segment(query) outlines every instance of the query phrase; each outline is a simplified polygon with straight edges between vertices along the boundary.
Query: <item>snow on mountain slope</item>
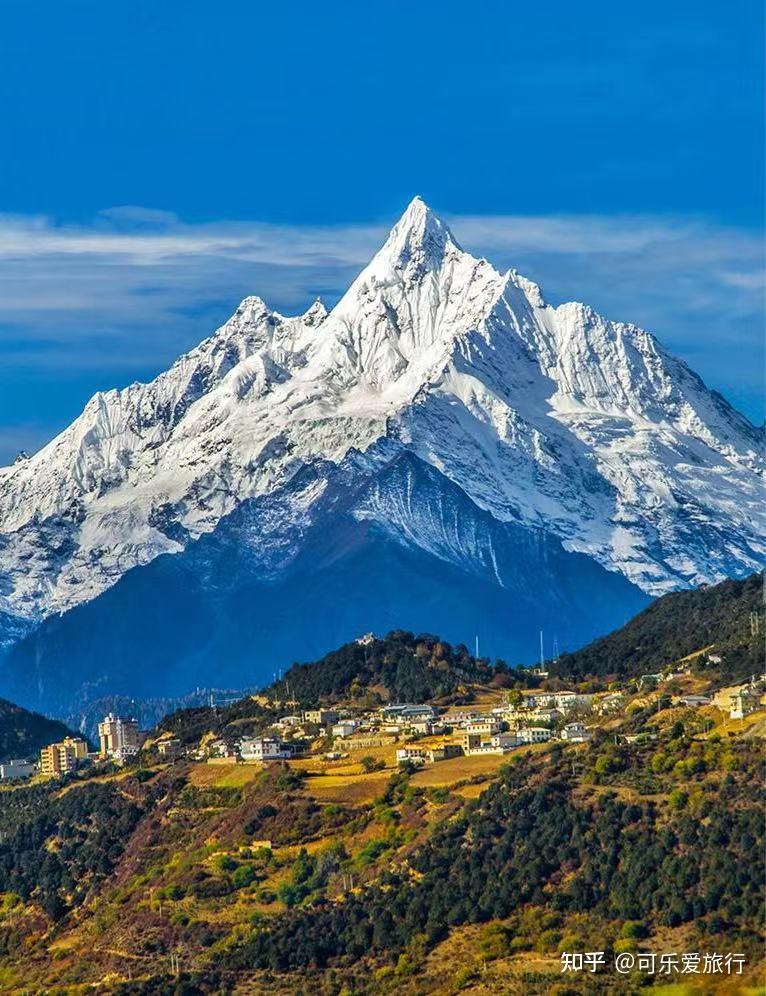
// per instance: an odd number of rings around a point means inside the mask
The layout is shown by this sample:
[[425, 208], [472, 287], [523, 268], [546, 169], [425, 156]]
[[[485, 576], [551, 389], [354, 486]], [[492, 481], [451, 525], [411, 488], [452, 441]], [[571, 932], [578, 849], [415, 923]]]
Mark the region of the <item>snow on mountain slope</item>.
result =
[[[416, 197], [392, 231], [384, 246], [328, 315], [319, 301], [301, 317], [285, 318], [254, 297], [245, 299], [227, 324], [150, 383], [97, 394], [71, 426], [31, 458], [0, 470], [0, 612], [29, 623], [91, 599], [129, 571], [210, 531], [242, 501], [274, 493], [318, 460], [338, 464], [350, 453], [374, 452], [381, 466], [406, 449], [431, 464], [495, 519], [541, 528], [571, 551], [583, 552], [652, 593], [750, 571], [762, 563], [766, 525], [761, 497], [762, 434], [642, 329], [607, 321], [582, 304], [546, 305], [538, 288], [514, 271], [504, 274], [460, 249], [445, 224]], [[433, 550], [425, 524], [398, 534], [414, 545]]]
[[4, 695], [38, 710], [81, 720], [83, 706], [104, 695], [132, 697], [180, 696], [196, 686], [246, 687], [261, 684], [288, 661], [314, 659], [360, 632], [399, 629], [433, 632], [457, 644], [468, 634], [480, 634], [483, 653], [517, 662], [537, 659], [539, 630], [553, 628], [561, 648], [581, 646], [644, 608], [649, 598], [620, 574], [608, 571], [590, 557], [565, 551], [557, 540], [544, 532], [492, 517], [431, 465], [383, 440], [363, 454], [352, 452], [340, 464], [319, 460], [297, 472], [284, 487], [241, 503], [211, 531], [188, 543], [182, 553], [162, 556], [126, 574], [95, 599], [43, 620], [27, 638], [19, 640], [3, 657], [0, 682]]

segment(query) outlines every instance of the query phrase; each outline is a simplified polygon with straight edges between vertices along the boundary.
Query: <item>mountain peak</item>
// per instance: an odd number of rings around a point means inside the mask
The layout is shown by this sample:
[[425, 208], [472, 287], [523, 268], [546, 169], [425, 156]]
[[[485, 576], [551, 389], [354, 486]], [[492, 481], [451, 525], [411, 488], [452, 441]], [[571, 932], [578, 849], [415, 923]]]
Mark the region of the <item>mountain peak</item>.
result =
[[327, 317], [328, 313], [327, 309], [320, 297], [318, 297], [310, 307], [301, 317], [305, 325], [313, 326], [320, 324]]
[[449, 246], [460, 249], [447, 225], [423, 200], [420, 196], [415, 196], [391, 231], [381, 253], [393, 261], [394, 265], [405, 266], [410, 263], [424, 265], [428, 268], [441, 262]]
[[[151, 382], [95, 395], [77, 420], [31, 459], [0, 470], [0, 648], [10, 618], [16, 634], [44, 616], [92, 599], [133, 569], [211, 533], [237, 508], [252, 501], [274, 510], [271, 539], [263, 551], [263, 574], [303, 553], [304, 517], [325, 492], [323, 483], [293, 499], [289, 490], [303, 468], [340, 466], [350, 454], [371, 454], [349, 471], [351, 484], [405, 450], [424, 460], [497, 523], [520, 522], [652, 593], [754, 569], [763, 554], [766, 531], [761, 496], [762, 435], [644, 332], [600, 317], [581, 304], [546, 308], [538, 287], [514, 271], [504, 274], [459, 248], [446, 224], [416, 196], [370, 264], [361, 271], [328, 317], [319, 302], [302, 315], [283, 316], [251, 295], [222, 327]], [[420, 549], [431, 541], [405, 481], [385, 521]], [[460, 557], [470, 564], [484, 563], [480, 544], [459, 528]], [[455, 522], [446, 503], [435, 515], [450, 536]], [[437, 537], [435, 550], [454, 549]]]

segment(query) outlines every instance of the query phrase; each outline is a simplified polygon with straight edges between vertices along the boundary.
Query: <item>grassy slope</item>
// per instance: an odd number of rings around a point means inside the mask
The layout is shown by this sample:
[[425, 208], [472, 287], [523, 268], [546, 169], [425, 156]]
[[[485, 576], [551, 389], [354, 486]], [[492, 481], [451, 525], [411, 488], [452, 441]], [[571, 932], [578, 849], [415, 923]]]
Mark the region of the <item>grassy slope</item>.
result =
[[[592, 743], [563, 747], [541, 745], [513, 752], [510, 768], [501, 756], [459, 758], [404, 777], [394, 767], [394, 747], [362, 749], [334, 763], [315, 757], [272, 767], [153, 762], [144, 774], [126, 772], [68, 785], [11, 790], [0, 808], [0, 989], [5, 992], [96, 983], [100, 991], [127, 994], [176, 992], [169, 956], [179, 955], [189, 993], [217, 993], [236, 983], [239, 992], [336, 994], [346, 984], [353, 993], [554, 992], [560, 983], [558, 950], [619, 950], [639, 943], [647, 950], [746, 950], [752, 982], [761, 950], [751, 897], [761, 880], [760, 768], [766, 711], [733, 723], [716, 709], [657, 708], [650, 691], [624, 716], [608, 717]], [[378, 657], [395, 681], [433, 680], [446, 687], [434, 642], [410, 669], [414, 647], [404, 642], [401, 658], [391, 646]], [[719, 638], [727, 620], [714, 604], [750, 606], [757, 585], [752, 579], [718, 595], [694, 621], [689, 643], [704, 646], [711, 611]], [[635, 979], [567, 979], [569, 992], [635, 992]], [[272, 713], [250, 699], [231, 707], [222, 724], [265, 721]], [[196, 712], [171, 718], [169, 728], [204, 731], [221, 713]], [[615, 847], [619, 847], [618, 869], [634, 869], [635, 883], [598, 884]], [[721, 674], [704, 671], [681, 682], [686, 692], [721, 685]], [[307, 685], [306, 697], [315, 700], [339, 670], [325, 661], [325, 672]], [[399, 913], [369, 937], [364, 924], [382, 922], [375, 895]], [[563, 816], [573, 824], [560, 841], [541, 842]], [[433, 908], [449, 931], [433, 931], [421, 917]], [[384, 762], [385, 769], [366, 774], [359, 763], [366, 754]], [[619, 732], [648, 734], [636, 744], [615, 743]], [[695, 835], [716, 825], [716, 845]], [[716, 993], [717, 980], [706, 979], [704, 992]], [[458, 880], [457, 895], [441, 908]]]
[[[492, 806], [512, 806], [515, 788], [504, 803], [503, 757], [458, 758], [403, 779], [396, 776], [392, 758], [385, 756], [386, 770], [365, 775], [359, 764], [362, 752], [340, 762], [304, 761], [291, 768], [223, 765], [156, 766], [148, 781], [119, 775], [110, 781], [118, 795], [104, 794], [110, 782], [99, 782], [97, 801], [130, 829], [123, 840], [109, 844], [116, 863], [111, 871], [81, 869], [79, 877], [92, 882], [50, 935], [48, 918], [34, 895], [0, 904], [0, 936], [11, 946], [0, 979], [3, 990], [101, 981], [102, 991], [162, 993], [171, 951], [178, 951], [199, 992], [219, 992], [227, 979], [237, 979], [244, 992], [334, 992], [326, 970], [295, 968], [287, 973], [258, 967], [249, 940], [286, 915], [309, 918], [322, 914], [321, 902], [345, 903], [394, 869], [406, 867], [450, 825], [459, 825], [467, 797], [492, 840]], [[683, 827], [686, 817], [695, 825], [723, 790], [730, 810], [758, 813], [760, 742], [742, 736], [763, 714], [733, 728], [730, 723], [722, 740], [704, 726], [724, 720], [713, 708], [700, 712], [674, 708], [642, 713], [622, 721], [628, 730], [644, 729], [658, 738], [632, 747], [614, 745], [612, 734], [588, 745], [530, 750], [521, 783], [534, 791], [563, 780], [567, 805], [601, 814], [583, 825], [607, 826], [616, 818], [606, 801], [610, 794], [621, 806], [652, 806], [656, 816], [634, 824], [658, 840], [667, 826]], [[433, 993], [468, 991], [544, 992], [558, 982], [558, 952], [563, 944], [618, 945], [626, 916], [594, 901], [591, 909], [565, 911], [554, 900], [568, 882], [553, 875], [551, 894], [532, 892], [499, 918], [482, 912], [474, 925], [457, 921], [448, 935], [427, 943], [416, 928], [405, 950], [394, 942], [363, 958], [341, 959], [335, 970], [357, 992]], [[707, 911], [690, 916], [682, 907], [670, 924], [661, 909], [640, 918], [649, 935], [646, 946], [677, 943], [690, 950], [727, 946], [754, 951], [755, 922], [733, 921], [725, 910], [720, 924]], [[756, 868], [758, 845], [739, 836], [720, 847], [722, 861], [730, 850], [738, 866]], [[66, 792], [73, 821], [83, 824], [74, 800], [89, 788], [87, 782]], [[494, 860], [488, 856], [478, 864], [494, 894]], [[623, 825], [614, 827], [625, 848], [621, 862], [634, 860]], [[539, 817], [547, 827], [555, 810], [546, 805]], [[530, 831], [526, 826], [517, 846], [528, 848]], [[259, 849], [263, 840], [272, 842], [271, 853]]]

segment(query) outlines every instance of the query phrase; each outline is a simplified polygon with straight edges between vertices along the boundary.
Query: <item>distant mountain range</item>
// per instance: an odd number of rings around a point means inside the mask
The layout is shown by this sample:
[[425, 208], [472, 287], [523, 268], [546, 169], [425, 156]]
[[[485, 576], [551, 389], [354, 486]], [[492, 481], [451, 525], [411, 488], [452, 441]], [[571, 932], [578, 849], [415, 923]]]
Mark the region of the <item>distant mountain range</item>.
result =
[[182, 695], [197, 685], [257, 685], [294, 659], [314, 657], [365, 630], [428, 629], [455, 641], [478, 635], [484, 653], [518, 662], [536, 657], [540, 628], [571, 649], [624, 622], [656, 594], [751, 573], [762, 565], [766, 532], [761, 480], [763, 432], [751, 424], [644, 330], [606, 320], [582, 304], [547, 305], [538, 287], [513, 270], [504, 273], [462, 251], [445, 224], [416, 197], [377, 254], [329, 314], [318, 301], [302, 316], [287, 318], [248, 297], [224, 326], [152, 382], [97, 394], [71, 426], [35, 455], [0, 471], [0, 632], [5, 649], [0, 689], [25, 703], [57, 712], [89, 697]]

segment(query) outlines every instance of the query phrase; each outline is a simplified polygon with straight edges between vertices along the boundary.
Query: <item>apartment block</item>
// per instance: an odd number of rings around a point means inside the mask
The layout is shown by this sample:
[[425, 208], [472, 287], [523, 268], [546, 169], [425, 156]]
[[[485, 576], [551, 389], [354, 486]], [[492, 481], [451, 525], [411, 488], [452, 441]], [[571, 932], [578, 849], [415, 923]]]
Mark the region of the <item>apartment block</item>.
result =
[[46, 777], [57, 777], [75, 770], [79, 761], [87, 757], [87, 744], [84, 740], [68, 737], [61, 742], [51, 744], [43, 748], [40, 752], [40, 773]]
[[137, 719], [130, 717], [123, 717], [110, 713], [103, 720], [98, 727], [100, 746], [99, 752], [101, 757], [122, 761], [136, 754], [139, 750], [138, 727]]

